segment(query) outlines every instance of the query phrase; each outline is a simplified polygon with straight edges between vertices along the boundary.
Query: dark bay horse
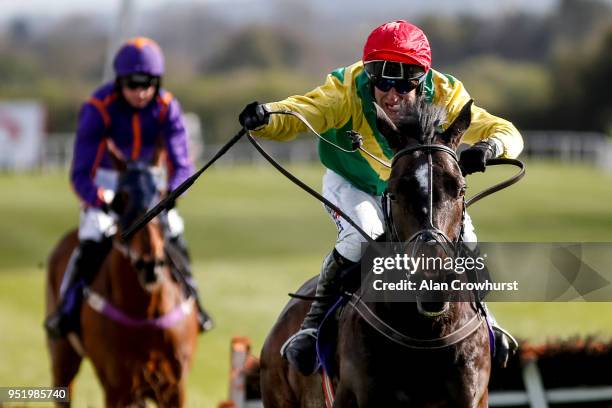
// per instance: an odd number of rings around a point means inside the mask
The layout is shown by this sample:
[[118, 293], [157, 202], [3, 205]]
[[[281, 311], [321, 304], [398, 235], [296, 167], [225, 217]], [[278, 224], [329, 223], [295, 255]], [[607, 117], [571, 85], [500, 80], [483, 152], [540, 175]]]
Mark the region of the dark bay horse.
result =
[[[487, 388], [491, 366], [489, 335], [486, 324], [473, 303], [439, 301], [393, 302], [362, 300], [359, 290], [341, 312], [337, 329], [338, 342], [333, 360], [334, 371], [322, 390], [322, 375], [302, 376], [281, 357], [279, 350], [288, 337], [297, 331], [309, 307], [309, 302], [293, 298], [282, 312], [267, 338], [261, 352], [261, 381], [262, 399], [266, 408], [311, 407], [356, 407], [361, 408], [384, 407], [488, 407]], [[471, 120], [471, 102], [467, 103], [445, 132], [438, 127], [445, 119], [440, 108], [419, 100], [402, 119], [394, 123], [378, 108], [378, 127], [395, 153], [388, 186], [387, 240], [426, 244], [437, 251], [460, 242], [465, 208], [464, 200], [465, 182], [458, 164], [455, 151]], [[314, 295], [316, 284], [316, 277], [303, 284], [298, 293], [304, 295]]]
[[[182, 288], [173, 277], [164, 247], [164, 229], [159, 216], [139, 231], [127, 243], [121, 242], [119, 232], [113, 239], [113, 247], [86, 293], [81, 309], [81, 335], [70, 339], [48, 340], [51, 361], [53, 386], [71, 386], [84, 355], [90, 359], [105, 393], [105, 405], [109, 407], [144, 406], [146, 399], [151, 399], [161, 407], [178, 407], [184, 405], [186, 377], [195, 351], [198, 328], [194, 299], [187, 299]], [[122, 165], [114, 208], [119, 216], [119, 231], [124, 230], [153, 204], [158, 194], [151, 168], [147, 163], [129, 162]], [[77, 231], [72, 231], [60, 240], [49, 258], [47, 286], [47, 314], [56, 308], [63, 275], [72, 253], [78, 244]]]

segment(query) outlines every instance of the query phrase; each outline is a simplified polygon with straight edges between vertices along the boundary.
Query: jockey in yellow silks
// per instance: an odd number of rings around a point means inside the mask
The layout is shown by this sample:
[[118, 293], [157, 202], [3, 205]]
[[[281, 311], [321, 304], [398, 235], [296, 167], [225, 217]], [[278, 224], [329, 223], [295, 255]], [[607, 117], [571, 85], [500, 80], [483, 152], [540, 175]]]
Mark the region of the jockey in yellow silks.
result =
[[[246, 106], [239, 118], [242, 125], [252, 131], [252, 135], [266, 139], [286, 141], [307, 130], [305, 125], [295, 117], [284, 115], [269, 115], [268, 111], [289, 110], [299, 113], [326, 139], [346, 149], [351, 149], [351, 142], [345, 131], [354, 130], [363, 136], [363, 148], [384, 161], [389, 161], [394, 155], [385, 138], [377, 129], [375, 103], [380, 106], [391, 120], [396, 119], [402, 103], [414, 101], [419, 95], [434, 104], [444, 107], [447, 114], [447, 121], [442, 127], [450, 125], [458, 115], [461, 109], [471, 98], [462, 83], [451, 75], [441, 73], [431, 68], [431, 52], [428, 40], [422, 30], [406, 21], [401, 20], [384, 24], [373, 31], [366, 41], [362, 60], [334, 71], [328, 75], [325, 83], [302, 96], [292, 96], [282, 101], [264, 104], [254, 102]], [[360, 151], [346, 153], [320, 140], [319, 145], [320, 160], [328, 168], [323, 178], [323, 196], [339, 207], [374, 239], [384, 233], [384, 221], [380, 198], [387, 186], [390, 169]], [[324, 261], [317, 285], [316, 296], [299, 332], [290, 338], [283, 348], [284, 355], [303, 375], [311, 374], [316, 368], [316, 343], [317, 329], [340, 287], [339, 274], [360, 260], [363, 237], [347, 222], [328, 209], [338, 228], [338, 237], [334, 248]], [[489, 113], [482, 108], [471, 105], [471, 123], [461, 142], [472, 145], [460, 155], [460, 166], [465, 174], [484, 170], [487, 159], [499, 157], [516, 158], [523, 149], [522, 137], [512, 123]], [[497, 330], [496, 337], [498, 352], [506, 358], [512, 350], [502, 330]], [[466, 213], [463, 240], [468, 243], [477, 241], [470, 217]]]

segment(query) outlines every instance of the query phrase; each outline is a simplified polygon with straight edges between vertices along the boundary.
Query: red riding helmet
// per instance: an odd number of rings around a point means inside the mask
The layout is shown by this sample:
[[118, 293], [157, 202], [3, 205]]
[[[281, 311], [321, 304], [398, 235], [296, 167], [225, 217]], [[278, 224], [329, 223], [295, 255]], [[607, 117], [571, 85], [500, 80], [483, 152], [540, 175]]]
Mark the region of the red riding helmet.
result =
[[136, 37], [129, 40], [120, 48], [115, 57], [113, 66], [117, 77], [140, 73], [147, 74], [153, 76], [162, 76], [164, 72], [164, 57], [160, 47], [155, 41], [145, 37]]
[[431, 68], [431, 49], [427, 38], [422, 30], [414, 25], [402, 20], [389, 22], [382, 25], [373, 30], [366, 41], [362, 59], [364, 63], [378, 60], [398, 62], [422, 67], [426, 73]]

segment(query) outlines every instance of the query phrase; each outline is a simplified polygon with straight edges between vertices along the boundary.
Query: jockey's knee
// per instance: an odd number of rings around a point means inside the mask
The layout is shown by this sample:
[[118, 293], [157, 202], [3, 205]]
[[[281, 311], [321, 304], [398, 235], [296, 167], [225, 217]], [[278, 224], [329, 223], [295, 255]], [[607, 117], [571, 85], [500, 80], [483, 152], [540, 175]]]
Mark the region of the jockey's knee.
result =
[[96, 208], [88, 208], [81, 211], [78, 237], [81, 242], [86, 241], [91, 241], [100, 242], [107, 238], [112, 237], [117, 231], [116, 221], [114, 217], [100, 209]]
[[463, 233], [462, 237], [462, 241], [472, 250], [474, 250], [477, 244], [478, 240], [471, 218], [467, 212], [465, 214]]
[[[367, 242], [366, 238], [354, 228], [352, 227], [340, 232], [336, 242], [335, 249], [343, 257], [352, 262], [359, 262], [362, 256], [362, 244]], [[372, 239], [375, 239], [384, 233], [383, 223], [376, 219], [361, 227]]]

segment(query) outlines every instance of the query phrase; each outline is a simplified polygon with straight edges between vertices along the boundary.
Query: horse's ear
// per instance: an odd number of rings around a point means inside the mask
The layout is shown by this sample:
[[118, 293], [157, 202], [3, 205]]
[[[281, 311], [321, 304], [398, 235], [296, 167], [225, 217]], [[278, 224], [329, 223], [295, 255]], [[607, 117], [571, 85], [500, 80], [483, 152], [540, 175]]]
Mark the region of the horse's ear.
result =
[[442, 133], [442, 137], [446, 144], [447, 144], [454, 149], [456, 149], [460, 142], [463, 135], [470, 125], [471, 121], [471, 108], [473, 104], [473, 100], [471, 98], [462, 108], [458, 116], [448, 128]]
[[384, 111], [378, 104], [374, 103], [376, 110], [376, 120], [377, 128], [382, 135], [386, 138], [392, 148], [398, 147], [399, 143], [400, 133], [397, 127]]
[[113, 166], [117, 171], [122, 172], [126, 170], [127, 166], [127, 162], [121, 151], [119, 149], [111, 140], [107, 139], [107, 151], [113, 165]]

